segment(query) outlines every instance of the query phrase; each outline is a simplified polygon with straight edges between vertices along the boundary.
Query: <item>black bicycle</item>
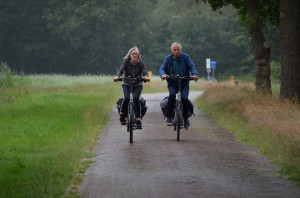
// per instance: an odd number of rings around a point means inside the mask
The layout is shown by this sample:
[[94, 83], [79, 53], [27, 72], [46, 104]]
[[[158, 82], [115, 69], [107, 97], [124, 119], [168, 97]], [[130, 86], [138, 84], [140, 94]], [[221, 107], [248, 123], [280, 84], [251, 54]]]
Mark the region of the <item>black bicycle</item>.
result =
[[133, 100], [133, 85], [138, 83], [141, 82], [147, 82], [150, 80], [145, 80], [144, 78], [140, 77], [136, 77], [136, 78], [128, 76], [129, 77], [123, 77], [113, 81], [116, 81], [114, 82], [121, 81], [126, 80], [126, 81], [130, 87], [130, 100], [128, 104], [128, 109], [126, 119], [127, 133], [128, 131], [130, 135], [129, 136], [130, 143], [134, 142], [133, 141], [133, 130], [140, 129], [142, 128], [138, 128], [135, 121], [136, 121], [135, 112], [135, 108]]
[[174, 111], [175, 113], [174, 119], [172, 123], [173, 123], [174, 129], [177, 133], [177, 140], [179, 143], [180, 139], [180, 129], [183, 128], [184, 124], [183, 113], [183, 105], [181, 99], [181, 87], [182, 81], [190, 80], [194, 80], [194, 78], [190, 76], [187, 76], [181, 77], [177, 75], [178, 76], [169, 76], [165, 79], [172, 79], [176, 81], [178, 85], [178, 91], [176, 95], [176, 103]]

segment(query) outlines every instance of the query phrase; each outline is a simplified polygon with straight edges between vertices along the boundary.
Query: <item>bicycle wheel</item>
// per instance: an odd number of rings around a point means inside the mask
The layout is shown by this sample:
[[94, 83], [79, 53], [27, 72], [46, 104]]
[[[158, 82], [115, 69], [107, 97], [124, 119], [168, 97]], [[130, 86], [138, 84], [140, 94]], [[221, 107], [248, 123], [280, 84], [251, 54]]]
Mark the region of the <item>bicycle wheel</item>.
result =
[[133, 141], [133, 133], [134, 117], [134, 112], [133, 105], [131, 104], [129, 104], [129, 131], [130, 135], [128, 136], [130, 136], [129, 140], [130, 138], [130, 143], [134, 142]]
[[180, 141], [180, 137], [181, 121], [182, 119], [181, 114], [182, 116], [181, 111], [182, 108], [181, 103], [178, 103], [176, 106], [176, 122], [174, 124], [176, 125], [177, 139], [178, 143]]

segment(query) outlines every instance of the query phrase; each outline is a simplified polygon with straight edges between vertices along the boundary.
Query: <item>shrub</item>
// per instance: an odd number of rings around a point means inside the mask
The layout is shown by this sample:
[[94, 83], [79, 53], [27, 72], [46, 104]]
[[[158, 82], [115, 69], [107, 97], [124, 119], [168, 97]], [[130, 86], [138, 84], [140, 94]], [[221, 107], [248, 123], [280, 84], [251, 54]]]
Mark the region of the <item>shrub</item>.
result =
[[12, 86], [12, 82], [13, 76], [11, 70], [7, 64], [5, 63], [1, 63], [0, 66], [0, 87], [8, 87]]

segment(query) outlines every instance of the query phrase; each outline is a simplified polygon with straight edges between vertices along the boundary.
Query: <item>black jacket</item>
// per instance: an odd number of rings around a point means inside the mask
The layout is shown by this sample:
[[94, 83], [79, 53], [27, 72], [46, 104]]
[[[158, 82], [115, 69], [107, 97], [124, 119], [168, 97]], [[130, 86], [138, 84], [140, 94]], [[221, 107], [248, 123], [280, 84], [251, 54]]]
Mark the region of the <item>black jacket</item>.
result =
[[[116, 76], [122, 76], [125, 72], [125, 77], [126, 77], [130, 76], [135, 78], [137, 77], [141, 77], [148, 76], [147, 72], [146, 67], [143, 61], [139, 60], [138, 61], [136, 65], [134, 65], [129, 61], [123, 61], [123, 62], [120, 67], [120, 68], [117, 73]], [[123, 81], [123, 84], [129, 84], [125, 81]], [[142, 83], [139, 83], [135, 85], [142, 85]]]

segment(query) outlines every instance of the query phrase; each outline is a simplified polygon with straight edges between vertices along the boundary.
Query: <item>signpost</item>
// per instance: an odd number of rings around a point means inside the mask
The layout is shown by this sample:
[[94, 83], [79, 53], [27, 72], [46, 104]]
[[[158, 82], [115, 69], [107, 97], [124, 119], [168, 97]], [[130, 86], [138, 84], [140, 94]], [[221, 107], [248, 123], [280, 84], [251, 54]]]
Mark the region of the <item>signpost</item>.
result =
[[[207, 73], [208, 77], [207, 77], [210, 83], [212, 82], [213, 84], [214, 80], [214, 71], [216, 68], [216, 61], [211, 61], [210, 58], [208, 58], [206, 59], [206, 63]], [[211, 71], [212, 69], [212, 76], [210, 75]]]
[[208, 74], [207, 78], [210, 82], [210, 77], [211, 67], [210, 60], [208, 57], [206, 60], [207, 76]]
[[213, 72], [212, 73], [212, 80], [214, 84], [214, 71], [216, 68], [216, 61], [211, 61], [210, 64], [211, 64], [211, 68]]

